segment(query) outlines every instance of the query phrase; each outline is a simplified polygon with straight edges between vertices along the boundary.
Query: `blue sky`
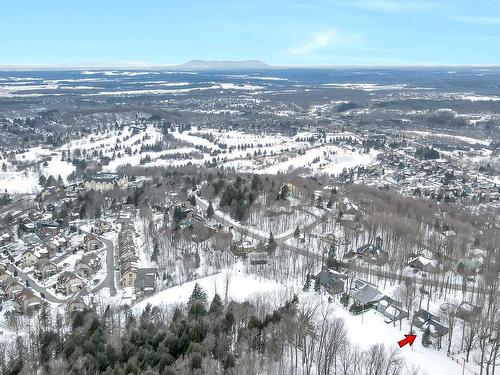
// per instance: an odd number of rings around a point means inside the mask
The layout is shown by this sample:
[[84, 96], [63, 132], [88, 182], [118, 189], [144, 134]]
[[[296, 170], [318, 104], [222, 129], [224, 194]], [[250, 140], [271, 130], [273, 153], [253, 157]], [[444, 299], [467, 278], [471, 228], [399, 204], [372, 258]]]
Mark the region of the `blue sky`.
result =
[[275, 0], [260, 1], [224, 0], [197, 1], [157, 0], [48, 0], [3, 0], [0, 9], [0, 65], [44, 64], [95, 65], [164, 65], [181, 63], [191, 59], [208, 59], [229, 60], [258, 59], [271, 64], [302, 65], [500, 65], [500, 0]]

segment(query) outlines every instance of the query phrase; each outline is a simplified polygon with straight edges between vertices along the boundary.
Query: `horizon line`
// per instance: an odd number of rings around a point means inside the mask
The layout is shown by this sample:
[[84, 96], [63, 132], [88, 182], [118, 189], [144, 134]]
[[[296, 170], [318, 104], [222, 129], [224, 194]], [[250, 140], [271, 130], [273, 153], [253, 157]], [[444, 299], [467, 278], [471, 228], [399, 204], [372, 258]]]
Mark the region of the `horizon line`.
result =
[[[259, 61], [268, 66], [260, 68], [244, 67], [228, 67], [226, 68], [216, 67], [212, 70], [270, 70], [302, 68], [309, 69], [368, 68], [366, 69], [377, 68], [500, 68], [500, 64], [456, 64], [434, 63], [385, 64], [268, 64], [260, 60], [200, 60], [197, 61], [211, 62], [236, 63], [244, 63], [250, 61]], [[181, 69], [189, 71], [207, 71], [211, 70], [210, 68], [192, 69], [183, 66], [186, 62], [178, 64], [136, 63], [128, 63], [124, 62], [118, 63], [87, 63], [84, 62], [80, 63], [32, 64], [0, 64], [0, 71], [4, 71], [15, 70], [19, 71], [48, 70], [78, 70], [85, 69], [89, 70], [112, 69], [120, 70], [124, 69], [139, 70], [149, 69], [150, 70], [173, 69]]]

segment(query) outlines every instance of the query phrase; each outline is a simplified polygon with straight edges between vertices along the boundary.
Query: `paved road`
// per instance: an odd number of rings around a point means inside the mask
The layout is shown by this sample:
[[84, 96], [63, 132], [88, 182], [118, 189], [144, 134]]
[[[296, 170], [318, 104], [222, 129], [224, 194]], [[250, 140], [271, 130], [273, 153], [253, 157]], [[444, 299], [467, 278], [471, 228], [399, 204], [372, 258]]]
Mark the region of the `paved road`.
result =
[[[110, 288], [109, 289], [111, 297], [112, 296], [116, 295], [117, 291], [115, 283], [114, 257], [114, 246], [112, 241], [105, 238], [101, 236], [95, 236], [101, 241], [102, 241], [106, 248], [106, 263], [107, 269], [106, 276], [103, 281], [93, 289], [91, 291], [95, 293], [106, 287]], [[86, 234], [90, 233], [80, 229], [82, 233]]]
[[[398, 280], [402, 277], [399, 272], [387, 272], [351, 263], [342, 263], [342, 268], [362, 272], [370, 272], [375, 275], [392, 279]], [[216, 210], [214, 213], [214, 219], [221, 224], [232, 227], [241, 234], [260, 241], [268, 241], [267, 237], [254, 232], [251, 232], [235, 225], [226, 219], [224, 215], [220, 211]], [[305, 256], [315, 258], [318, 260], [323, 260], [323, 255], [285, 243], [285, 241], [293, 235], [293, 233], [289, 235], [281, 237], [275, 237], [276, 242], [284, 249]], [[414, 277], [416, 283], [435, 287], [441, 285], [441, 282], [428, 278]], [[467, 285], [466, 290], [469, 292], [473, 292], [485, 293], [488, 291]], [[447, 288], [461, 291], [463, 288], [463, 284], [448, 284]], [[206, 211], [208, 205], [197, 197], [198, 206]], [[321, 218], [317, 218], [317, 220], [307, 227], [312, 227], [318, 223]], [[496, 293], [500, 296], [500, 290]]]
[[109, 289], [111, 297], [112, 296], [116, 295], [117, 291], [115, 283], [115, 277], [114, 260], [115, 256], [114, 251], [114, 246], [112, 241], [107, 239], [103, 237], [97, 237], [102, 241], [106, 247], [106, 258], [107, 272], [106, 277], [101, 284], [92, 290], [92, 292], [96, 292], [107, 286]]
[[66, 300], [59, 298], [55, 296], [46, 288], [41, 286], [32, 278], [19, 268], [13, 264], [9, 264], [8, 267], [11, 272], [17, 272], [17, 275], [25, 284], [27, 279], [31, 288], [40, 293], [44, 294], [46, 300], [50, 302], [61, 303], [67, 302]]

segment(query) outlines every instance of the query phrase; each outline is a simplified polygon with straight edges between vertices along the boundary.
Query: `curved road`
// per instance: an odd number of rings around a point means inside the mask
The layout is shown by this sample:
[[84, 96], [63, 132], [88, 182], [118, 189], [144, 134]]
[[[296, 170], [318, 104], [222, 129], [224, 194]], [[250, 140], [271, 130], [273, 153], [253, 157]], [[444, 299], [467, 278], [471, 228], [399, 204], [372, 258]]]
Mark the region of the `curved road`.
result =
[[22, 270], [13, 264], [8, 264], [8, 268], [12, 273], [17, 272], [17, 275], [25, 284], [27, 279], [31, 288], [40, 293], [43, 293], [47, 301], [57, 303], [63, 303], [67, 301], [58, 297], [57, 297], [47, 290], [48, 288], [43, 287], [38, 284], [34, 279], [29, 276]]
[[[234, 230], [239, 232], [244, 235], [260, 241], [268, 241], [267, 237], [255, 232], [250, 231], [237, 225], [227, 220], [223, 214], [219, 210], [215, 210], [213, 218], [221, 224], [228, 226], [232, 226]], [[321, 254], [313, 253], [286, 243], [284, 242], [294, 234], [292, 233], [283, 237], [276, 236], [275, 238], [276, 242], [280, 244], [281, 247], [289, 251], [297, 253], [304, 256], [315, 257], [320, 260], [323, 258]], [[379, 276], [383, 276], [392, 279], [400, 279], [401, 275], [397, 272], [386, 272], [379, 270], [375, 270], [370, 268], [343, 262], [341, 266], [345, 269], [355, 270], [361, 272], [367, 271], [369, 270]], [[417, 277], [413, 278], [417, 283], [422, 284], [424, 283], [429, 286], [438, 286], [440, 285], [439, 281]], [[198, 197], [196, 197], [197, 202], [202, 209], [206, 210], [208, 206], [206, 202]], [[473, 291], [481, 293], [487, 293], [487, 291], [479, 288], [474, 288], [468, 285], [465, 290], [469, 291]], [[464, 289], [462, 284], [448, 284], [448, 288], [460, 290]], [[308, 227], [314, 226], [320, 219], [318, 219]], [[496, 293], [500, 295], [500, 290]]]

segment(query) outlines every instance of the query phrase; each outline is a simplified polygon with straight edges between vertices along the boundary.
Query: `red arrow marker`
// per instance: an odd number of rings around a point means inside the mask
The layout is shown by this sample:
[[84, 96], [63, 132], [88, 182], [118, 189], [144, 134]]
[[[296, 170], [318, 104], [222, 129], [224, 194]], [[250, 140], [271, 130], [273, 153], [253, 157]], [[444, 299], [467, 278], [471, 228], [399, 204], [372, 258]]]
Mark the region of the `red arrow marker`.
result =
[[406, 346], [404, 345], [408, 344], [411, 346], [412, 346], [414, 341], [415, 341], [416, 337], [416, 335], [411, 335], [405, 335], [405, 339], [398, 341], [398, 345], [401, 347]]

